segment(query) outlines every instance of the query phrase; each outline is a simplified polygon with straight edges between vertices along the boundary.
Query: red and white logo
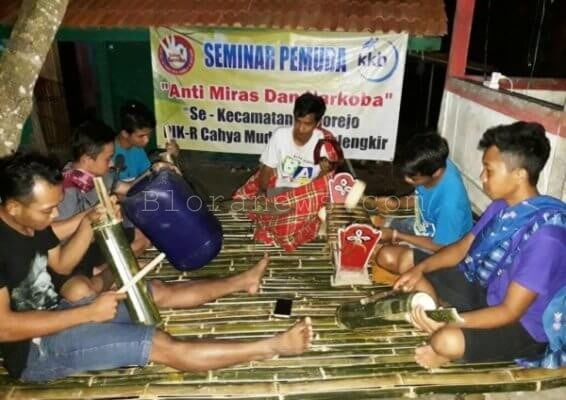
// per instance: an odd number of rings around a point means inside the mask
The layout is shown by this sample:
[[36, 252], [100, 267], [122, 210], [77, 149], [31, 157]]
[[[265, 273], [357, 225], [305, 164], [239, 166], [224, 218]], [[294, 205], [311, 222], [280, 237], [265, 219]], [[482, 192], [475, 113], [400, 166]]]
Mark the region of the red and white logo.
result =
[[373, 252], [377, 244], [381, 237], [382, 233], [371, 226], [364, 224], [352, 224], [347, 227], [338, 229], [339, 241], [339, 260], [341, 268], [352, 270], [362, 270], [366, 267]]
[[355, 180], [352, 175], [348, 173], [343, 172], [337, 174], [332, 178], [328, 182], [331, 199], [331, 203], [343, 204], [348, 194], [351, 190], [355, 182]]
[[194, 61], [194, 49], [187, 38], [178, 34], [173, 34], [167, 36], [162, 39], [159, 45], [158, 52], [159, 60], [162, 67], [168, 72], [175, 75], [180, 75], [186, 73], [193, 67]]

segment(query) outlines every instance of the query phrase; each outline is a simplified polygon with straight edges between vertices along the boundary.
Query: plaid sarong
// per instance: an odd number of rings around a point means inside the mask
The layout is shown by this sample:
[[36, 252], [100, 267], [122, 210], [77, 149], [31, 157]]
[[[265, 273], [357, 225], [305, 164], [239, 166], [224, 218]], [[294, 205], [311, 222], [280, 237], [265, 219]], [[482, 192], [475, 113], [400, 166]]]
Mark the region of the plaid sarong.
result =
[[[309, 242], [316, 238], [321, 223], [318, 214], [319, 210], [326, 205], [330, 199], [328, 189], [328, 180], [332, 177], [333, 172], [322, 177], [317, 178], [305, 185], [290, 190], [284, 193], [265, 199], [265, 202], [292, 208], [290, 212], [284, 215], [260, 215], [251, 213], [247, 216], [256, 222], [254, 239], [265, 243], [278, 245], [286, 251], [292, 251], [302, 244]], [[256, 198], [259, 188], [259, 170], [250, 177], [246, 183], [235, 192], [232, 199], [251, 199]], [[332, 145], [325, 143], [325, 149], [330, 161], [338, 161], [338, 155]], [[321, 129], [326, 140], [335, 140], [332, 134], [327, 129]], [[275, 187], [277, 177], [273, 175], [269, 180], [268, 187]]]
[[321, 222], [318, 216], [318, 211], [329, 201], [328, 184], [330, 174], [320, 177], [307, 184], [265, 200], [276, 205], [292, 207], [292, 211], [283, 215], [258, 215], [250, 213], [250, 218], [256, 221], [254, 239], [269, 244], [275, 244], [287, 251], [292, 251], [302, 244], [310, 242], [316, 238]]

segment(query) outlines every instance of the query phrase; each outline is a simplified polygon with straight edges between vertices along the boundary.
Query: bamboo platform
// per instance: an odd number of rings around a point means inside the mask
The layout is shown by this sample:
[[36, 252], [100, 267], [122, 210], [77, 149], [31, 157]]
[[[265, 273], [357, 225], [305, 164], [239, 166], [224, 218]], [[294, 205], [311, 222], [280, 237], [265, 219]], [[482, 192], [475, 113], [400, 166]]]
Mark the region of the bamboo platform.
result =
[[[207, 373], [184, 373], [159, 365], [103, 371], [80, 375], [42, 385], [25, 385], [10, 379], [0, 367], [0, 399], [212, 399], [310, 399], [325, 400], [393, 398], [437, 394], [537, 391], [566, 385], [566, 370], [522, 369], [512, 363], [453, 365], [431, 371], [420, 368], [413, 360], [414, 348], [425, 340], [424, 336], [406, 324], [393, 325], [370, 331], [349, 331], [339, 328], [334, 317], [335, 307], [340, 303], [382, 291], [386, 287], [331, 287], [330, 278], [334, 271], [327, 241], [312, 242], [290, 254], [252, 241], [252, 224], [240, 215], [219, 211], [225, 234], [224, 249], [211, 264], [195, 272], [180, 273], [166, 264], [150, 276], [172, 281], [223, 276], [245, 270], [259, 259], [265, 250], [270, 254], [271, 262], [259, 295], [236, 294], [191, 310], [166, 310], [162, 312], [166, 330], [176, 336], [186, 338], [215, 338], [249, 340], [265, 337], [284, 330], [292, 324], [294, 320], [276, 319], [270, 316], [276, 297], [294, 298], [293, 313], [295, 317], [312, 316], [315, 332], [315, 340], [312, 350], [301, 356], [249, 363]], [[149, 251], [142, 257], [151, 258], [157, 253]]]

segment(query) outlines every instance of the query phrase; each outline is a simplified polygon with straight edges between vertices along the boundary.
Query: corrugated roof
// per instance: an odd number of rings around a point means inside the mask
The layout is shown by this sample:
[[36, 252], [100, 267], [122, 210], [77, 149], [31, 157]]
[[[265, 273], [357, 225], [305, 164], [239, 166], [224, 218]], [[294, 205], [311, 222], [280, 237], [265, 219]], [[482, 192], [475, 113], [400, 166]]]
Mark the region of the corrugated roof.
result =
[[[432, 36], [444, 35], [447, 30], [447, 22], [443, 0], [71, 0], [63, 23], [63, 27], [78, 28], [135, 28], [153, 26], [234, 27], [296, 30], [380, 32], [407, 32], [413, 35]], [[0, 25], [12, 25], [15, 21], [21, 0], [1, 0], [0, 5]]]

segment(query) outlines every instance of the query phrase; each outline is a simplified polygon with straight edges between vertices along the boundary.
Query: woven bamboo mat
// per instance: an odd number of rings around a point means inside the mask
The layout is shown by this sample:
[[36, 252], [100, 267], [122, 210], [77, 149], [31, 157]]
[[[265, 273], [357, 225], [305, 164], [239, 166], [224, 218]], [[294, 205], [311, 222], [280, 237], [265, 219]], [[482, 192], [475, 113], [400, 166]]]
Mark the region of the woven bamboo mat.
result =
[[[191, 273], [181, 273], [166, 265], [152, 276], [172, 281], [177, 280], [223, 276], [245, 270], [259, 259], [265, 250], [270, 254], [271, 262], [259, 295], [236, 294], [191, 310], [166, 310], [162, 313], [169, 333], [182, 338], [215, 338], [248, 340], [266, 337], [286, 329], [294, 321], [269, 317], [276, 297], [294, 298], [293, 313], [295, 317], [312, 316], [316, 336], [313, 349], [301, 356], [249, 363], [208, 373], [183, 373], [156, 364], [143, 368], [125, 368], [80, 375], [43, 385], [23, 385], [8, 378], [4, 370], [0, 369], [0, 398], [11, 399], [31, 398], [38, 399], [208, 399], [212, 398], [249, 399], [365, 399], [407, 397], [437, 393], [455, 393], [536, 391], [566, 385], [566, 370], [524, 370], [510, 363], [454, 365], [432, 371], [424, 370], [413, 362], [414, 347], [426, 339], [407, 324], [393, 325], [370, 331], [347, 331], [338, 327], [334, 315], [335, 307], [342, 302], [354, 299], [386, 289], [378, 286], [368, 288], [350, 287], [334, 288], [330, 286], [330, 277], [333, 272], [327, 243], [323, 241], [311, 243], [290, 254], [252, 242], [252, 224], [241, 216], [219, 212], [225, 234], [225, 242], [221, 254], [207, 267]], [[156, 253], [149, 251], [143, 257], [150, 258]]]

